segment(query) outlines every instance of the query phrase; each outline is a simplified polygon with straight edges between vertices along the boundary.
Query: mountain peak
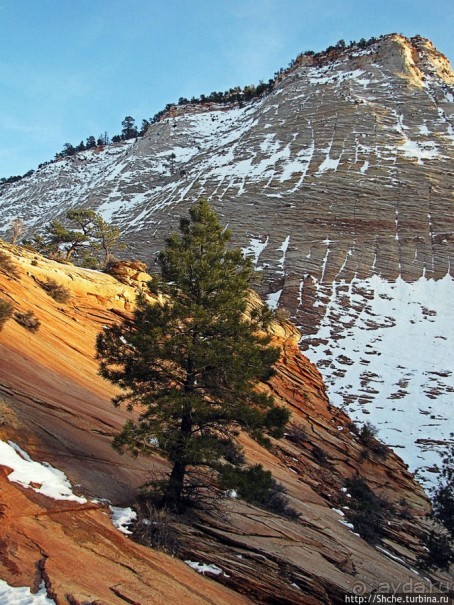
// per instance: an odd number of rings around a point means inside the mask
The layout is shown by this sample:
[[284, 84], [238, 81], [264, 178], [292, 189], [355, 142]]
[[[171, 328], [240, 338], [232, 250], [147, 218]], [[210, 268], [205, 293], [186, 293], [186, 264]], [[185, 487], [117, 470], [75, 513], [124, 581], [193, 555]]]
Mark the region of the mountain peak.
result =
[[432, 78], [437, 78], [449, 84], [454, 84], [454, 76], [450, 62], [444, 55], [437, 50], [430, 40], [418, 35], [411, 38], [407, 38], [398, 34], [391, 34], [383, 39], [378, 47], [377, 52], [385, 64], [388, 63], [395, 67], [397, 74], [401, 73], [409, 79], [415, 86], [423, 86]]
[[[19, 217], [26, 222], [31, 233], [75, 206], [92, 208], [120, 228], [131, 254], [146, 261], [154, 256], [189, 205], [201, 195], [207, 197], [234, 234], [236, 244], [251, 257], [261, 275], [260, 294], [273, 306], [284, 306], [304, 334], [301, 345], [322, 367], [333, 401], [359, 417], [368, 413], [383, 431], [383, 437], [396, 446], [396, 432], [387, 420], [391, 410], [401, 432], [401, 409], [413, 410], [414, 424], [398, 441], [405, 441], [404, 457], [412, 469], [433, 467], [438, 461], [437, 450], [452, 430], [446, 422], [453, 385], [451, 368], [454, 364], [448, 302], [454, 300], [452, 270], [454, 221], [452, 217], [454, 78], [449, 62], [425, 39], [394, 34], [348, 46], [339, 43], [322, 53], [306, 53], [297, 58], [265, 94], [247, 103], [183, 105], [149, 126], [144, 136], [52, 162], [21, 181], [1, 188], [0, 213], [6, 231], [9, 220]], [[418, 346], [410, 357], [395, 344], [407, 341], [409, 333]], [[435, 418], [427, 427], [426, 414]], [[421, 432], [430, 444], [420, 442]]]
[[397, 33], [392, 33], [368, 41], [352, 42], [348, 46], [342, 41], [320, 53], [307, 52], [298, 56], [294, 62], [293, 67], [288, 73], [299, 67], [306, 68], [310, 67], [335, 66], [336, 62], [346, 67], [353, 65], [357, 68], [369, 69], [373, 66], [379, 66], [388, 70], [394, 74], [409, 79], [412, 84], [422, 87], [427, 78], [439, 78], [449, 84], [454, 84], [454, 76], [450, 62], [444, 55], [437, 50], [430, 40], [419, 35], [409, 38]]

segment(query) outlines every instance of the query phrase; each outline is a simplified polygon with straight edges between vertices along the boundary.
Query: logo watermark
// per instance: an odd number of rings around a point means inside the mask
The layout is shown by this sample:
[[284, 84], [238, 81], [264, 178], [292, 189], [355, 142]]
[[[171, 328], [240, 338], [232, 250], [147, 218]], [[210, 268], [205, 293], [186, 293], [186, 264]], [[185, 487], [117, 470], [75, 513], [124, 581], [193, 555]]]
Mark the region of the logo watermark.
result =
[[424, 605], [428, 604], [443, 605], [453, 605], [453, 600], [452, 596], [454, 589], [454, 582], [447, 581], [438, 583], [437, 586], [420, 581], [408, 580], [404, 582], [398, 581], [382, 582], [371, 591], [370, 587], [365, 582], [358, 580], [353, 584], [350, 594], [346, 594], [343, 602], [361, 605], [368, 603], [383, 604], [409, 604]]

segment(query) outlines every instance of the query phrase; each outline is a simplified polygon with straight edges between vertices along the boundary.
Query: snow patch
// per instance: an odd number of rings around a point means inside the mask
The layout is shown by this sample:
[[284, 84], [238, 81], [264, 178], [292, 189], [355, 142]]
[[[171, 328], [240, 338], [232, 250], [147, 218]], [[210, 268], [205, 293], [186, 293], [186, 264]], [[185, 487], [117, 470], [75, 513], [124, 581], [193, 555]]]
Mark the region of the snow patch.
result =
[[207, 564], [193, 561], [189, 560], [185, 560], [185, 563], [195, 570], [199, 573], [205, 574], [207, 572], [216, 575], [222, 575], [226, 576], [222, 569], [217, 566], [213, 564]]
[[7, 443], [0, 441], [0, 457], [1, 465], [14, 469], [8, 476], [9, 481], [17, 483], [24, 487], [33, 489], [36, 492], [57, 500], [71, 500], [82, 504], [88, 502], [85, 498], [76, 496], [73, 492], [70, 482], [64, 473], [45, 462], [41, 463], [33, 461], [28, 454], [17, 445], [10, 441]]
[[41, 584], [38, 592], [32, 594], [29, 587], [11, 587], [4, 581], [0, 579], [0, 603], [3, 605], [55, 605], [55, 601], [47, 596], [47, 592], [45, 587], [44, 580]]
[[281, 289], [276, 292], [268, 294], [267, 298], [266, 303], [271, 310], [273, 310], [277, 309], [281, 295], [283, 290]]
[[336, 171], [338, 167], [340, 161], [340, 157], [339, 159], [334, 159], [329, 157], [329, 154], [324, 160], [320, 166], [318, 170], [317, 175], [319, 175], [329, 170], [333, 170]]
[[269, 238], [268, 235], [264, 241], [257, 238], [251, 238], [249, 246], [241, 250], [244, 256], [253, 256], [253, 261], [254, 265], [257, 265], [259, 258], [261, 254], [268, 245]]
[[353, 530], [355, 529], [353, 524], [349, 522], [343, 520], [339, 520], [340, 522], [341, 523], [350, 529]]
[[432, 160], [441, 156], [436, 145], [433, 141], [428, 141], [424, 143], [420, 143], [407, 139], [406, 142], [399, 147], [405, 157], [412, 158], [416, 158], [421, 165], [424, 160]]
[[335, 84], [338, 86], [348, 80], [354, 81], [357, 84], [364, 87], [368, 86], [371, 82], [370, 78], [361, 77], [366, 72], [363, 70], [344, 71], [336, 70], [341, 65], [338, 63], [334, 63], [321, 68], [309, 68], [308, 73], [309, 83], [314, 85], [325, 84]]
[[137, 517], [137, 513], [130, 508], [131, 507], [124, 508], [113, 506], [109, 506], [111, 513], [111, 519], [113, 524], [118, 530], [127, 535], [133, 534], [128, 528], [129, 525], [134, 522]]
[[370, 165], [368, 160], [365, 160], [364, 164], [363, 165], [360, 169], [360, 172], [363, 174], [365, 174], [367, 171]]
[[290, 235], [288, 235], [281, 245], [277, 250], [283, 252], [283, 254], [278, 263], [282, 271], [284, 270], [285, 261], [286, 259], [286, 255], [289, 245], [290, 239]]

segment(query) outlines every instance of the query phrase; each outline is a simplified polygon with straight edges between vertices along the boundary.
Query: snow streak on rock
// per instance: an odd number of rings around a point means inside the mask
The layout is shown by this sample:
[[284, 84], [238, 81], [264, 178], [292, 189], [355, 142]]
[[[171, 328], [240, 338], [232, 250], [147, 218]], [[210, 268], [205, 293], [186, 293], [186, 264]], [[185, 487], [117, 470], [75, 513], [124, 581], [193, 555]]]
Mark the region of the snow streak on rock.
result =
[[345, 408], [351, 416], [361, 422], [370, 421], [379, 429], [379, 436], [402, 456], [412, 471], [419, 470], [420, 479], [431, 480], [428, 470], [441, 462], [437, 452], [440, 446], [449, 441], [452, 430], [452, 405], [454, 390], [454, 352], [452, 346], [454, 335], [454, 280], [449, 274], [440, 280], [421, 278], [413, 283], [408, 283], [399, 278], [393, 283], [376, 276], [365, 279], [356, 279], [350, 282], [340, 281], [319, 288], [329, 298], [321, 325], [316, 335], [304, 338], [308, 357], [322, 370], [332, 403]]
[[112, 523], [118, 530], [127, 535], [132, 534], [132, 531], [127, 527], [135, 521], [137, 517], [137, 513], [133, 509], [129, 507], [124, 508], [115, 506], [110, 506]]
[[[306, 337], [302, 347], [309, 348], [312, 335], [322, 333], [329, 355], [317, 349], [315, 357], [335, 370], [347, 378], [332, 391], [336, 402], [381, 400], [391, 425], [401, 415], [394, 400], [397, 382], [413, 384], [410, 365], [400, 372], [400, 349], [387, 339], [395, 322], [405, 345], [412, 349], [408, 336], [419, 322], [411, 323], [406, 314], [405, 287], [418, 305], [432, 309], [424, 294], [434, 280], [442, 281], [451, 272], [454, 253], [454, 218], [452, 213], [454, 128], [454, 75], [448, 61], [427, 40], [391, 35], [365, 49], [354, 48], [320, 59], [304, 56], [278, 80], [272, 93], [243, 106], [177, 106], [140, 139], [87, 152], [44, 166], [31, 176], [0, 189], [0, 227], [6, 233], [10, 219], [21, 218], [33, 229], [65, 214], [71, 206], [90, 206], [121, 228], [128, 245], [128, 255], [150, 261], [191, 203], [202, 195], [208, 197], [246, 255], [250, 256], [261, 275], [260, 294], [272, 307], [285, 306]], [[417, 365], [426, 378], [418, 379], [420, 393], [412, 405], [421, 405], [420, 428], [412, 432], [417, 440], [431, 434], [431, 415], [436, 416], [447, 376], [437, 376], [431, 358], [433, 341], [443, 347], [445, 333], [435, 318], [440, 333], [418, 332], [422, 358]], [[357, 335], [360, 343], [386, 347], [376, 360], [364, 350], [360, 353], [369, 364], [343, 364], [336, 360], [336, 352], [354, 361], [350, 350], [340, 350], [339, 334], [354, 321], [360, 321], [354, 335], [342, 337], [350, 349], [359, 347], [352, 342]], [[388, 283], [394, 307], [378, 306], [374, 288]], [[408, 460], [414, 469], [424, 453], [421, 443]], [[382, 382], [367, 381], [364, 366], [372, 366]], [[448, 309], [448, 297], [437, 308], [437, 317], [452, 321], [441, 308]], [[376, 321], [367, 332], [371, 341], [364, 342], [365, 319]], [[388, 371], [378, 369], [386, 358]], [[427, 464], [433, 464], [434, 455], [427, 455]], [[367, 317], [367, 308], [377, 316]]]

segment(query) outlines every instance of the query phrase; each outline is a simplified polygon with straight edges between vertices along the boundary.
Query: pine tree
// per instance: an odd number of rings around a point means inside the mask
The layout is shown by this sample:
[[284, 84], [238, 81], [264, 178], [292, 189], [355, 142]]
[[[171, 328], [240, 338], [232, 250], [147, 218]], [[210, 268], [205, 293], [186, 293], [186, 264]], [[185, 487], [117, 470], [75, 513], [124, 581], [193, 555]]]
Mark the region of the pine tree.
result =
[[442, 466], [439, 474], [438, 483], [432, 491], [432, 499], [433, 507], [432, 516], [434, 523], [429, 533], [424, 539], [426, 550], [420, 558], [419, 562], [423, 568], [437, 568], [447, 570], [454, 562], [454, 445], [450, 445], [442, 455]]
[[122, 138], [125, 140], [139, 136], [138, 135], [138, 131], [135, 125], [135, 119], [130, 116], [126, 116], [122, 123]]
[[74, 147], [71, 143], [66, 143], [65, 142], [64, 147], [61, 153], [62, 156], [72, 156], [76, 153], [76, 149]]
[[442, 465], [440, 472], [439, 481], [433, 492], [433, 512], [435, 519], [442, 523], [450, 533], [452, 539], [454, 539], [454, 445], [452, 444], [442, 456]]
[[260, 310], [247, 314], [249, 292], [248, 287], [254, 272], [250, 260], [242, 257], [241, 250], [227, 248], [232, 233], [223, 228], [207, 201], [202, 199], [190, 209], [190, 219], [181, 218], [179, 234], [171, 234], [158, 258], [161, 276], [155, 276], [150, 283], [150, 292], [165, 294], [160, 303], [150, 303], [144, 296], [140, 297], [132, 319], [104, 330], [98, 337], [97, 348], [101, 375], [124, 390], [113, 401], [116, 406], [126, 402], [128, 409], [138, 411], [138, 417], [127, 422], [113, 444], [119, 451], [130, 451], [133, 455], [158, 451], [171, 462], [171, 472], [163, 488], [162, 504], [175, 512], [182, 509], [186, 492], [188, 475], [195, 470], [207, 471], [206, 476], [222, 472], [223, 468], [242, 459], [236, 437], [241, 428], [262, 444], [270, 443], [267, 435], [279, 437], [289, 417], [287, 409], [276, 406], [271, 396], [256, 389], [257, 383], [270, 377], [280, 349], [270, 346], [270, 338], [262, 331], [272, 314], [264, 305]]
[[[43, 235], [37, 234], [33, 237], [32, 243], [36, 248], [39, 251], [52, 257], [61, 257], [63, 250], [67, 259], [71, 256], [69, 250], [71, 246], [71, 242], [75, 242], [75, 237], [73, 237], [73, 233], [70, 232], [63, 223], [57, 220], [53, 220], [49, 224], [45, 226]], [[81, 240], [79, 244], [83, 244]], [[79, 239], [77, 235], [76, 240]]]
[[113, 250], [123, 247], [119, 242], [120, 232], [118, 228], [108, 223], [97, 213], [93, 209], [75, 208], [67, 211], [66, 218], [76, 225], [77, 230], [69, 232], [75, 236], [72, 245], [69, 247], [67, 256], [69, 257], [73, 255], [75, 251], [85, 244], [90, 254], [97, 256], [101, 253], [103, 254], [103, 259], [99, 261], [99, 265], [104, 266], [113, 259]]
[[91, 209], [81, 208], [73, 208], [66, 213], [67, 224], [55, 220], [45, 227], [43, 235], [36, 234], [31, 242], [42, 254], [48, 254], [54, 257], [63, 257], [67, 260], [73, 259], [84, 266], [90, 266], [91, 268], [104, 267], [112, 260], [114, 250], [124, 248], [124, 246], [120, 241], [120, 232], [118, 228], [106, 222], [98, 213]]
[[150, 121], [146, 119], [142, 119], [142, 123], [141, 128], [138, 134], [140, 135], [138, 136], [144, 136], [147, 131], [147, 130], [150, 125]]
[[119, 241], [121, 234], [119, 228], [110, 224], [103, 219], [100, 215], [96, 215], [93, 220], [93, 229], [92, 236], [93, 240], [92, 247], [103, 254], [102, 266], [106, 267], [114, 258], [113, 250], [123, 249], [125, 248], [125, 244]]
[[95, 137], [92, 135], [86, 139], [86, 149], [91, 149], [95, 147], [97, 143]]

